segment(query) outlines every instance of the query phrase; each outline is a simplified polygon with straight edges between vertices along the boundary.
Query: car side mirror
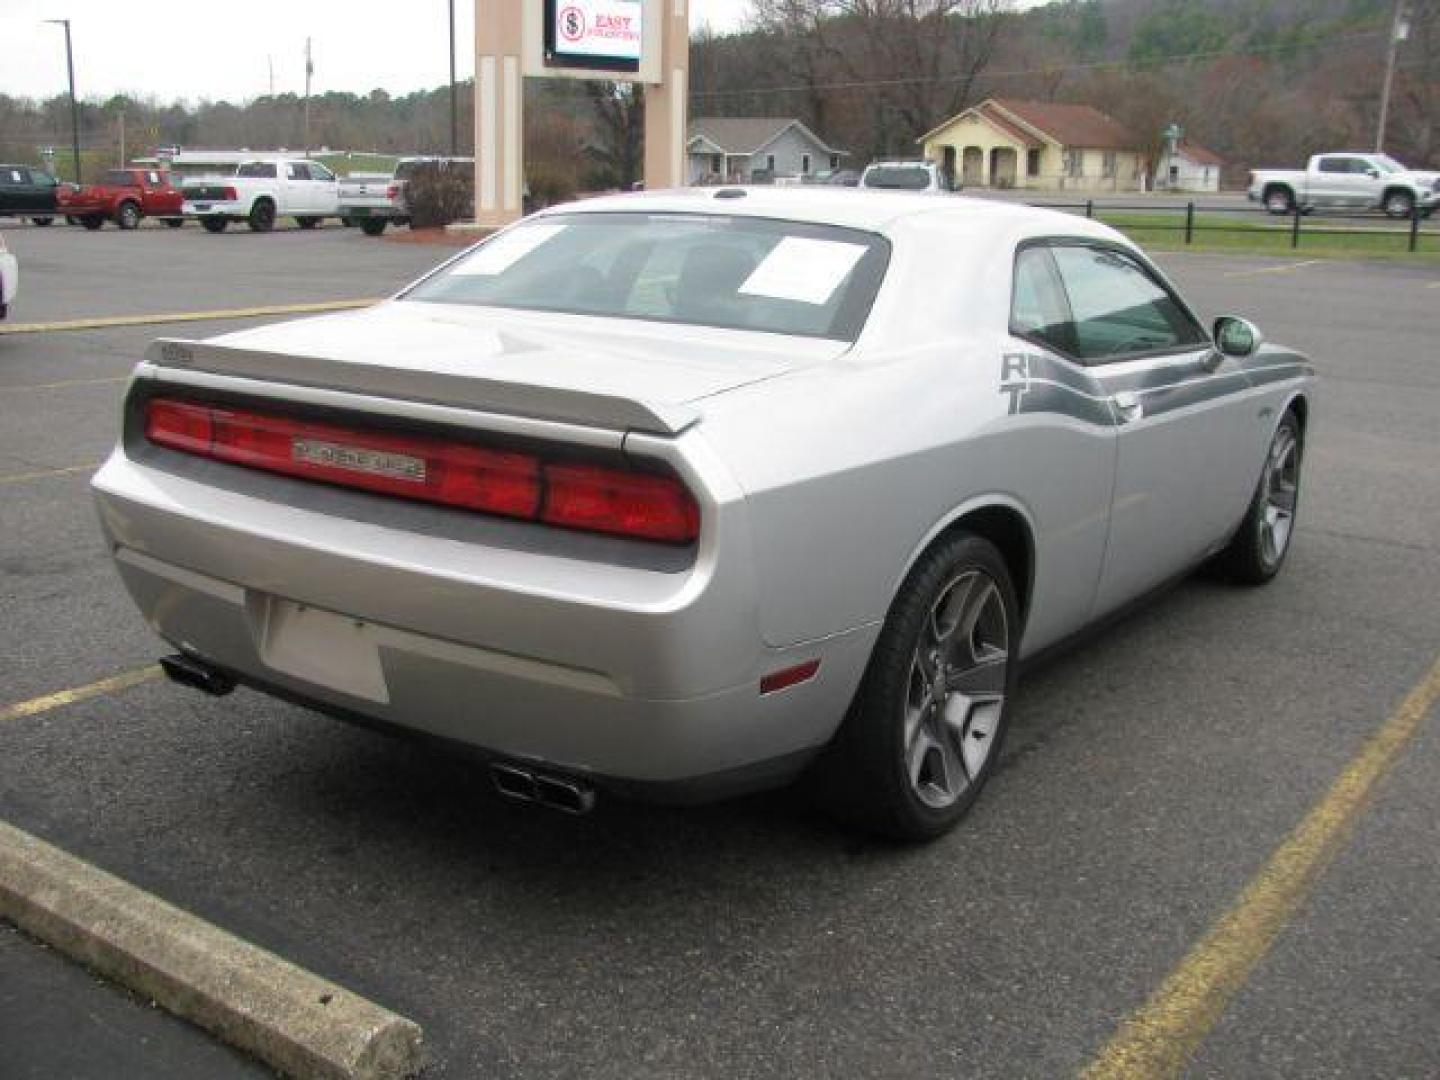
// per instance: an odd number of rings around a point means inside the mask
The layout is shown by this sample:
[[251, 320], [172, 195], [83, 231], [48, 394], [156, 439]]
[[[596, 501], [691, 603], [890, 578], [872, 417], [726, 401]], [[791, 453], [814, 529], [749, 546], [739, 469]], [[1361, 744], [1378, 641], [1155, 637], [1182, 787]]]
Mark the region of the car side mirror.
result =
[[1213, 327], [1213, 339], [1218, 350], [1225, 356], [1236, 358], [1243, 358], [1253, 355], [1259, 348], [1263, 339], [1260, 331], [1255, 324], [1243, 318], [1228, 316], [1223, 316], [1215, 320]]

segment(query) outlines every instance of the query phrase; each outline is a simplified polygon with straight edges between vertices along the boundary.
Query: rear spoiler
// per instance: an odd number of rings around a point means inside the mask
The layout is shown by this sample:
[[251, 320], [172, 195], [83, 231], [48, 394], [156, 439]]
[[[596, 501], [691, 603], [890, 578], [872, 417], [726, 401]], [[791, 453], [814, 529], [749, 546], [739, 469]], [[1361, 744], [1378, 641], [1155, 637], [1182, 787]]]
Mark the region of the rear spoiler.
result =
[[157, 369], [198, 372], [477, 410], [621, 431], [639, 431], [671, 436], [679, 434], [698, 421], [701, 413], [689, 405], [649, 403], [631, 398], [427, 370], [413, 370], [319, 356], [261, 351], [208, 342], [163, 338], [152, 343], [145, 356], [146, 363]]

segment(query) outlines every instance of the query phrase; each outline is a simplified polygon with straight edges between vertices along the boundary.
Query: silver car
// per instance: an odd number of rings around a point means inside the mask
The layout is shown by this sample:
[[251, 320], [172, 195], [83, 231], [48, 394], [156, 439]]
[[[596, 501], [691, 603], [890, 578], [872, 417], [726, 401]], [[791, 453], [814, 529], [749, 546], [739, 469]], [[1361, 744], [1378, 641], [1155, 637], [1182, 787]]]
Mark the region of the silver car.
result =
[[686, 801], [783, 784], [804, 774], [820, 798], [860, 826], [908, 838], [936, 836], [959, 820], [996, 766], [1019, 662], [1207, 560], [1246, 584], [1274, 576], [1290, 547], [1314, 383], [1310, 362], [1230, 317], [1208, 331], [1145, 256], [1114, 230], [1077, 217], [995, 202], [830, 190], [724, 188], [609, 197], [539, 214], [489, 238], [378, 307], [193, 341], [157, 341], [134, 373], [120, 444], [93, 482], [105, 533], [126, 586], [152, 627], [178, 651], [164, 661], [173, 678], [219, 694], [240, 683], [342, 716], [436, 737], [481, 752], [502, 792], [573, 811], [589, 809], [597, 790]]

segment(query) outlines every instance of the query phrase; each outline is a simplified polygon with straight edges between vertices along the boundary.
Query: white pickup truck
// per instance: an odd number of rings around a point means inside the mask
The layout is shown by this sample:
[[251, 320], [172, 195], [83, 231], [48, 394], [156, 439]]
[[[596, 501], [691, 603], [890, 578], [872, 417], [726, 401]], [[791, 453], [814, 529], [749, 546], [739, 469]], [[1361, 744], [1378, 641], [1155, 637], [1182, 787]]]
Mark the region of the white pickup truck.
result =
[[339, 185], [335, 175], [319, 162], [302, 158], [276, 157], [241, 162], [232, 177], [188, 179], [182, 188], [184, 217], [199, 220], [205, 229], [214, 233], [222, 232], [231, 221], [246, 221], [252, 231], [265, 232], [271, 230], [279, 217], [293, 217], [302, 229], [314, 229], [324, 218], [340, 216]]
[[1259, 200], [1272, 214], [1289, 214], [1298, 208], [1303, 212], [1324, 208], [1379, 209], [1394, 218], [1408, 218], [1417, 208], [1428, 217], [1440, 199], [1440, 172], [1411, 170], [1387, 155], [1361, 152], [1322, 153], [1312, 156], [1305, 170], [1257, 170], [1252, 172], [1247, 195], [1253, 201]]

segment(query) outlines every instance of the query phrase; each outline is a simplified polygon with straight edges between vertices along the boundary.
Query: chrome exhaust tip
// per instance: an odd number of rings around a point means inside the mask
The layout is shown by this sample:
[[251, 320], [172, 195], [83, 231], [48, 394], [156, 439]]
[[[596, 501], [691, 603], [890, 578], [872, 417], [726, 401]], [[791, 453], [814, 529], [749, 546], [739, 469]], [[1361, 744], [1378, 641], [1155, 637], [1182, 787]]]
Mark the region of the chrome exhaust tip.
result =
[[491, 763], [490, 774], [497, 791], [502, 795], [517, 801], [533, 803], [575, 816], [584, 816], [592, 811], [597, 800], [593, 786], [574, 778], [541, 772], [509, 763]]

